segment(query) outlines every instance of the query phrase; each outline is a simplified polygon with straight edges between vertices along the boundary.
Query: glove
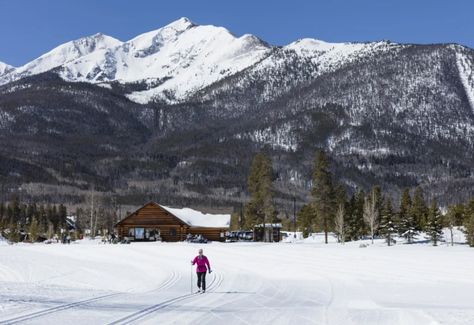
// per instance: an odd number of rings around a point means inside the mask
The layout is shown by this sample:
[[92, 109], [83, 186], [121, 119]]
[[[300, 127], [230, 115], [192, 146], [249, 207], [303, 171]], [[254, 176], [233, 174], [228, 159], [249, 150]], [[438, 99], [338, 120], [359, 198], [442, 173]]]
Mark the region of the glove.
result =
[[190, 264], [193, 265], [194, 265], [193, 261], [190, 261]]
[[211, 271], [213, 270], [209, 269], [209, 274], [213, 272]]

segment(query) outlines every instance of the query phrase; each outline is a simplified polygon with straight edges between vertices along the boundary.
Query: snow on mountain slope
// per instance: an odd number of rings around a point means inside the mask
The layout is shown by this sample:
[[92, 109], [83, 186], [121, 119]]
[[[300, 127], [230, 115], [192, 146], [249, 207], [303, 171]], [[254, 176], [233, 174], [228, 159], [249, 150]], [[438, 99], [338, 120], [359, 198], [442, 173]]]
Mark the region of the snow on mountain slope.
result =
[[285, 46], [284, 49], [294, 51], [300, 56], [311, 59], [312, 62], [317, 65], [320, 73], [333, 71], [343, 65], [373, 54], [380, 53], [403, 47], [400, 45], [384, 41], [367, 43], [328, 43], [320, 40], [305, 38], [307, 39], [302, 39]]
[[49, 52], [30, 62], [25, 65], [18, 68], [0, 78], [0, 84], [4, 84], [8, 82], [16, 80], [26, 76], [37, 74], [50, 70], [68, 63], [83, 56], [93, 53], [93, 52], [115, 47], [123, 43], [122, 42], [112, 37], [100, 33], [68, 42], [55, 48]]
[[14, 69], [14, 67], [2, 62], [0, 62], [0, 77], [5, 74], [8, 73]]
[[118, 81], [123, 83], [145, 81], [150, 85], [157, 84], [154, 88], [152, 85], [148, 90], [130, 94], [129, 98], [135, 101], [145, 103], [157, 96], [162, 96], [166, 92], [170, 98], [180, 99], [190, 92], [206, 86], [224, 77], [242, 70], [262, 59], [269, 52], [270, 47], [252, 35], [247, 35], [237, 38], [224, 28], [212, 26], [200, 26], [196, 25], [186, 18], [182, 18], [160, 29], [143, 34], [114, 48], [95, 52], [64, 65], [61, 75], [65, 80], [95, 82]]
[[[255, 69], [263, 71], [281, 64], [281, 58], [271, 58], [276, 48], [270, 46], [253, 35], [234, 36], [227, 29], [210, 25], [200, 27], [186, 18], [181, 18], [157, 30], [142, 34], [124, 43], [106, 35], [98, 34], [66, 43], [23, 66], [15, 69], [0, 66], [0, 85], [23, 77], [40, 73], [59, 67], [59, 73], [64, 80], [75, 82], [80, 81], [102, 84], [115, 81], [122, 83], [144, 83], [146, 90], [136, 91], [127, 95], [131, 100], [141, 103], [146, 103], [156, 98], [164, 99], [170, 102], [182, 100], [191, 94], [213, 83], [261, 62]], [[381, 50], [391, 49], [394, 45], [386, 42], [370, 43], [328, 43], [312, 39], [303, 39], [283, 47], [280, 51], [292, 51], [305, 60], [310, 60], [317, 68], [317, 75], [336, 69], [345, 63]]]
[[474, 60], [461, 53], [457, 52], [456, 54], [457, 64], [461, 80], [471, 107], [474, 114]]

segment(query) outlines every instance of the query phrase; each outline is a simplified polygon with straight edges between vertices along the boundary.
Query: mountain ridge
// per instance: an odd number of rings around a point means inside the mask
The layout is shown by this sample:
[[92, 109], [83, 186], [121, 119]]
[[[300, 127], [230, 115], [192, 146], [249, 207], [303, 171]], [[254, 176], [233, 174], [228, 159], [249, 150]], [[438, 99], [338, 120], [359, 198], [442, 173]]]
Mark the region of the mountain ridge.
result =
[[[336, 179], [351, 193], [378, 184], [395, 199], [402, 187], [422, 186], [429, 198], [436, 198], [444, 205], [474, 196], [474, 50], [455, 44], [422, 45], [393, 43], [388, 41], [361, 43], [331, 43], [310, 39], [299, 40], [282, 47], [271, 46], [250, 35], [235, 37], [227, 29], [199, 25], [183, 19], [174, 26], [151, 32], [119, 44], [113, 49], [84, 47], [89, 53], [51, 70], [0, 85], [0, 159], [3, 163], [0, 178], [12, 191], [16, 188], [32, 188], [31, 195], [38, 197], [41, 188], [48, 186], [56, 199], [81, 201], [87, 186], [92, 184], [104, 191], [114, 192], [123, 202], [140, 203], [154, 193], [166, 204], [191, 205], [239, 206], [246, 194], [246, 179], [253, 155], [263, 150], [273, 159], [275, 172], [275, 197], [280, 208], [290, 205], [292, 196], [296, 195], [299, 202], [306, 202], [311, 184], [311, 169], [315, 150], [324, 149], [330, 154]], [[115, 77], [128, 74], [132, 81], [122, 82]], [[156, 60], [169, 65], [153, 71]], [[79, 71], [81, 79], [72, 81]], [[226, 65], [233, 68], [220, 73]]]

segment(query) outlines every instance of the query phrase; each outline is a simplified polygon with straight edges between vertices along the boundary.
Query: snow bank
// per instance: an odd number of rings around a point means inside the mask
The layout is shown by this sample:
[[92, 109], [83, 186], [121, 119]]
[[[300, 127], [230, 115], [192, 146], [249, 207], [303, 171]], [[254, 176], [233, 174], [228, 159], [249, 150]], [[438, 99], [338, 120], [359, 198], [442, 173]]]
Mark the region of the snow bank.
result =
[[9, 244], [8, 243], [7, 239], [6, 239], [2, 236], [0, 234], [0, 246], [4, 246]]

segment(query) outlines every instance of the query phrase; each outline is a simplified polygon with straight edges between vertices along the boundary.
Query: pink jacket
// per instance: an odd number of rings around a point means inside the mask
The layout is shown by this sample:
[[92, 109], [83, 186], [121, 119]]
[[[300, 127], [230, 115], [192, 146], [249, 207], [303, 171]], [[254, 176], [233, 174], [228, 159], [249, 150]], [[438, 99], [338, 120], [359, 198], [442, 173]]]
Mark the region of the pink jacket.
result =
[[[201, 258], [198, 254], [198, 256], [196, 256], [192, 262], [193, 266], [195, 264], [197, 264], [196, 272], [206, 272], [208, 267], [210, 269], [211, 269], [209, 261], [206, 256], [203, 255]], [[206, 267], [207, 264], [207, 269]]]

